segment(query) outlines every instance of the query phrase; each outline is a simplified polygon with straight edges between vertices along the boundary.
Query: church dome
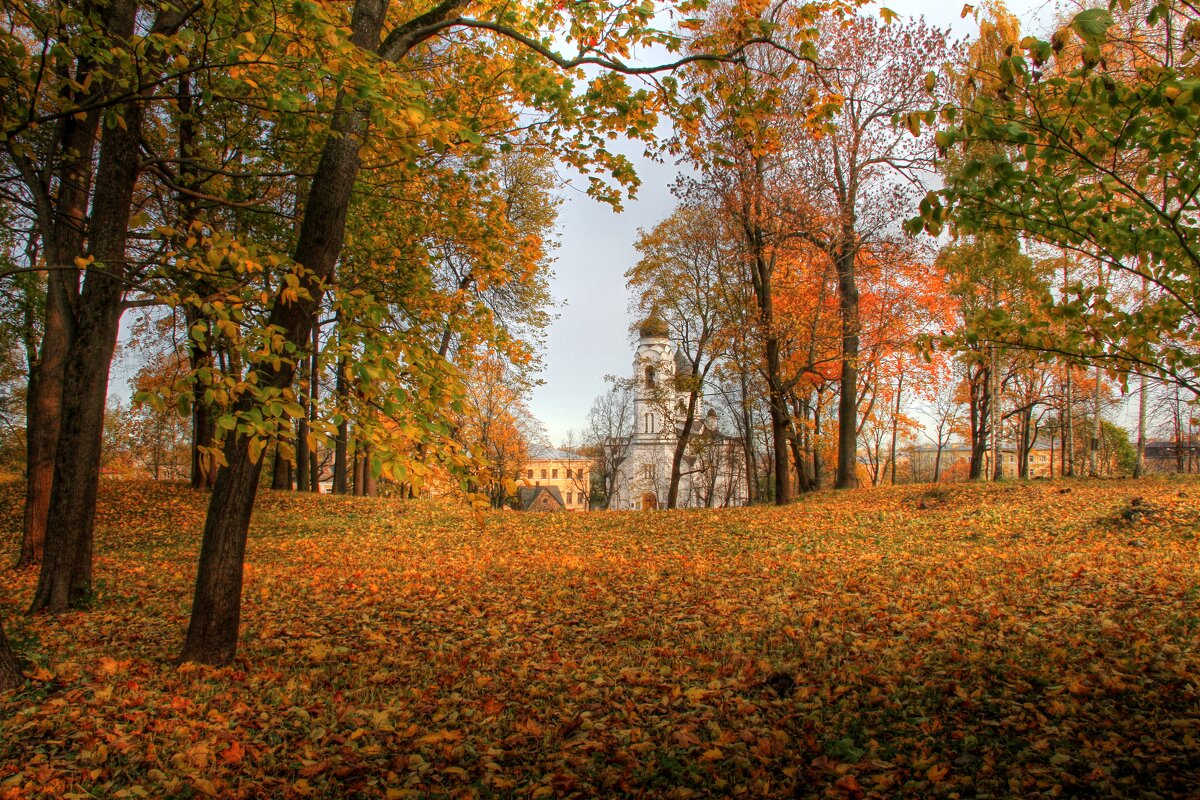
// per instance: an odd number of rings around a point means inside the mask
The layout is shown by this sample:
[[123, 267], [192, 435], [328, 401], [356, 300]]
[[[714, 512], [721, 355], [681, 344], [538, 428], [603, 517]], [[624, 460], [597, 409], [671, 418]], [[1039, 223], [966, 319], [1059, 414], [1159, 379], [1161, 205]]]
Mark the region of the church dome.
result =
[[639, 334], [640, 338], [669, 338], [669, 328], [666, 322], [658, 313], [657, 309], [654, 309], [639, 326]]

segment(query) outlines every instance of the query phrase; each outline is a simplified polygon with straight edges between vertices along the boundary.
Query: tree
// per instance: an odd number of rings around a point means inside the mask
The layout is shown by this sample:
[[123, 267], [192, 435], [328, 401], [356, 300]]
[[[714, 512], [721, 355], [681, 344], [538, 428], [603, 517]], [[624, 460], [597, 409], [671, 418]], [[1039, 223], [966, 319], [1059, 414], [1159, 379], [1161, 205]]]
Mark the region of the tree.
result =
[[603, 490], [601, 501], [606, 509], [617, 489], [618, 467], [625, 457], [636, 423], [633, 417], [633, 399], [632, 388], [627, 382], [609, 377], [611, 385], [609, 390], [595, 399], [589, 411], [584, 435], [587, 446], [596, 453], [593, 471]]
[[[950, 172], [945, 188], [928, 196], [918, 226], [935, 233], [951, 217], [960, 228], [978, 231], [1021, 231], [1024, 238], [1078, 254], [1085, 262], [1103, 265], [1103, 276], [1083, 274], [1050, 303], [1035, 323], [998, 318], [992, 337], [1011, 346], [1052, 352], [1073, 360], [1095, 363], [1115, 374], [1147, 375], [1193, 388], [1197, 385], [1200, 257], [1193, 218], [1196, 190], [1200, 183], [1200, 141], [1195, 134], [1197, 112], [1192, 91], [1198, 68], [1195, 62], [1176, 62], [1171, 48], [1186, 44], [1194, 11], [1164, 1], [1144, 8], [1145, 31], [1159, 26], [1158, 44], [1129, 46], [1127, 32], [1103, 8], [1080, 11], [1049, 42], [1028, 36], [992, 65], [982, 63], [970, 79], [975, 90], [965, 102], [942, 105], [938, 142], [943, 153], [962, 152], [961, 165]], [[1139, 302], [1123, 302], [1118, 295], [1127, 287], [1147, 287]]]

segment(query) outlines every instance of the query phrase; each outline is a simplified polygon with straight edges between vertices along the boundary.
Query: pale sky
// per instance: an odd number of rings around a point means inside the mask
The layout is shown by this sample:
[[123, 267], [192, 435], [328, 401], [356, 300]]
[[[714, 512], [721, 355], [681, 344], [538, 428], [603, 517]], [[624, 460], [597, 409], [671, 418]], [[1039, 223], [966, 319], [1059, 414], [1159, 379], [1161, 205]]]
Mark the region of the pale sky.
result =
[[[672, 212], [676, 201], [669, 191], [678, 171], [674, 164], [657, 164], [640, 156], [641, 149], [631, 144], [621, 150], [634, 158], [642, 184], [635, 201], [626, 201], [624, 211], [618, 215], [573, 187], [564, 188], [558, 230], [560, 241], [552, 290], [559, 304], [558, 317], [548, 333], [543, 384], [534, 390], [530, 409], [545, 424], [553, 444], [562, 443], [569, 429], [582, 430], [593, 399], [606, 390], [604, 375], [626, 376], [632, 369], [630, 297], [623, 273], [638, 261], [634, 244], [639, 228], [649, 229]], [[965, 37], [976, 31], [974, 20], [961, 18], [962, 0], [891, 0], [882, 4], [906, 18], [923, 16], [930, 24], [951, 28], [955, 37]], [[1022, 19], [1025, 29], [1036, 34], [1056, 16], [1057, 0], [1011, 0], [1008, 7]]]

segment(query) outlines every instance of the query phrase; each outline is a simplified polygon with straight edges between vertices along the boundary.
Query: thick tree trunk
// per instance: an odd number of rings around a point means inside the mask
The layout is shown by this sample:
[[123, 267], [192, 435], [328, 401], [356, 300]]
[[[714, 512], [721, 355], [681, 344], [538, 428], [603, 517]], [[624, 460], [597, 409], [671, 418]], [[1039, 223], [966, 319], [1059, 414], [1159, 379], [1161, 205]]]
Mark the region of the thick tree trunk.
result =
[[291, 488], [291, 484], [289, 468], [290, 466], [289, 462], [281, 456], [280, 449], [280, 445], [276, 444], [274, 450], [274, 454], [272, 472], [272, 483], [271, 488], [274, 490], [287, 490]]
[[[139, 170], [139, 144], [144, 108], [133, 102], [122, 109], [124, 125], [106, 128], [102, 135], [92, 218], [91, 254], [96, 260], [87, 271], [64, 368], [61, 420], [48, 518], [44, 560], [31, 610], [60, 612], [87, 599], [91, 594], [92, 543], [108, 377], [119, 329], [126, 273], [126, 248], [134, 188]], [[135, 4], [129, 0], [114, 0], [110, 8], [114, 31], [125, 38], [132, 34]]]
[[991, 369], [983, 368], [975, 376], [970, 385], [970, 402], [971, 440], [972, 448], [968, 476], [970, 480], [982, 480], [985, 455], [988, 450], [988, 441], [990, 433], [991, 399]]
[[855, 249], [849, 245], [853, 240], [853, 228], [849, 227], [843, 234], [847, 239], [837, 257], [839, 308], [841, 313], [842, 351], [838, 421], [838, 469], [835, 487], [840, 489], [857, 487], [858, 369], [859, 343], [859, 295], [856, 283], [855, 268]]
[[248, 439], [230, 433], [224, 451], [228, 465], [218, 471], [203, 535], [197, 579], [188, 631], [180, 660], [212, 664], [228, 664], [235, 658], [240, 624], [240, 603], [247, 532], [258, 486], [262, 460], [250, 460]]
[[[73, 310], [79, 291], [78, 273], [74, 270], [75, 258], [83, 253], [88, 204], [91, 188], [96, 136], [100, 115], [94, 111], [79, 118], [70, 115], [61, 121], [57, 132], [61, 162], [58, 173], [58, 193], [53, 209], [40, 210], [43, 221], [46, 263], [49, 268], [42, 345], [35, 380], [31, 380], [27, 397], [29, 424], [27, 428], [27, 473], [26, 498], [20, 564], [33, 565], [41, 562], [46, 534], [60, 421], [63, 378], [68, 349], [72, 334]], [[76, 65], [76, 81], [83, 82], [89, 77], [93, 66], [88, 58], [80, 58]]]
[[297, 426], [296, 449], [296, 458], [295, 462], [296, 472], [295, 490], [300, 493], [309, 491], [309, 481], [310, 473], [309, 462], [312, 455], [308, 447], [308, 435], [309, 431], [307, 401], [303, 403], [306, 407], [304, 416], [299, 418]]
[[0, 694], [18, 688], [24, 683], [24, 679], [20, 662], [13, 650], [4, 630], [2, 618], [0, 621]]

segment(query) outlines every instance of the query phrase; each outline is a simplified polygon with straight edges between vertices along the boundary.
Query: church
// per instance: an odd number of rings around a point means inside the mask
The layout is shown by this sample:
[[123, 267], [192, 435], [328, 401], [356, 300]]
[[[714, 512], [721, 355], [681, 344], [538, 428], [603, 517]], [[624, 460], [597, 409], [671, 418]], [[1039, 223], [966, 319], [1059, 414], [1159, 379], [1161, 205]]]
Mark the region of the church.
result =
[[[668, 324], [654, 311], [638, 326], [639, 339], [633, 365], [633, 431], [629, 437], [607, 444], [615, 451], [616, 476], [608, 505], [610, 509], [654, 509], [667, 507], [673, 456], [682, 433], [689, 392], [680, 386], [680, 379], [691, 374], [691, 364], [682, 351], [672, 346]], [[742, 442], [739, 438], [724, 435], [720, 430], [715, 409], [704, 410], [701, 397], [696, 409], [688, 448], [684, 455], [677, 501], [678, 508], [724, 507], [745, 505], [747, 496]]]

